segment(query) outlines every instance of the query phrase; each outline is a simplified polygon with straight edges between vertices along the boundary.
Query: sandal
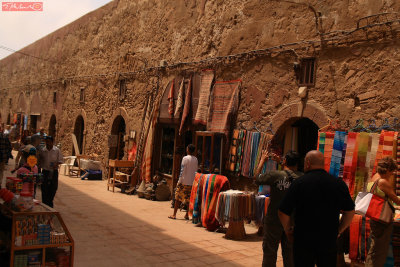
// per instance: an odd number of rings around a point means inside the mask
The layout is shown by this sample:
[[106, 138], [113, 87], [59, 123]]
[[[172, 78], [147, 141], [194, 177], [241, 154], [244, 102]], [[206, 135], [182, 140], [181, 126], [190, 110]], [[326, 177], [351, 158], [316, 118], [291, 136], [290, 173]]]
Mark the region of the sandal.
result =
[[170, 219], [171, 219], [175, 220], [176, 218], [176, 216], [171, 215], [167, 217]]

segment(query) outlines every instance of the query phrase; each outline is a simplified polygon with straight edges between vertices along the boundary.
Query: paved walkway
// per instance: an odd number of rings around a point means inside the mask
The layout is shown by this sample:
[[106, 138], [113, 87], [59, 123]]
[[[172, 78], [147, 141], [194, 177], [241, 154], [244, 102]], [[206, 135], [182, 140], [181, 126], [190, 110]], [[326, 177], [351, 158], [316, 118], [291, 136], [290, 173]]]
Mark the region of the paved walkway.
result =
[[[243, 241], [226, 240], [221, 233], [208, 232], [203, 228], [195, 227], [191, 222], [183, 220], [184, 212], [178, 212], [176, 221], [167, 218], [171, 213], [170, 202], [159, 202], [140, 199], [136, 196], [130, 196], [116, 192], [106, 191], [106, 181], [85, 181], [75, 178], [60, 176], [59, 187], [55, 202], [55, 207], [61, 214], [75, 241], [75, 266], [79, 267], [124, 266], [203, 266], [207, 265], [224, 266], [261, 266], [262, 258], [262, 239], [256, 235], [257, 228], [250, 226], [246, 226], [247, 238]], [[278, 257], [278, 266], [282, 266], [281, 258]]]

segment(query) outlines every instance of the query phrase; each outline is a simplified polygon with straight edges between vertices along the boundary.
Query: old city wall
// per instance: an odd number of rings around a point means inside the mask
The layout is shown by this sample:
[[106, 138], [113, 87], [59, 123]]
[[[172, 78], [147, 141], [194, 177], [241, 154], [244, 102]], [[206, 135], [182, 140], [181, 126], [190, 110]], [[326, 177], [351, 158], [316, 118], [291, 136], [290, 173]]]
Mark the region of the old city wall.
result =
[[[400, 3], [391, 0], [345, 1], [264, 1], [210, 0], [160, 1], [150, 0], [132, 1], [122, 0], [113, 2], [88, 14], [25, 48], [21, 52], [46, 59], [40, 60], [18, 54], [14, 54], [0, 61], [0, 85], [2, 122], [8, 114], [20, 111], [18, 105], [25, 100], [26, 104], [25, 111], [29, 114], [33, 97], [38, 94], [41, 102], [41, 126], [48, 127], [51, 115], [56, 114], [58, 138], [61, 142], [65, 154], [70, 154], [72, 149], [70, 136], [77, 116], [83, 115], [85, 124], [85, 153], [96, 153], [107, 159], [107, 136], [110, 132], [113, 118], [120, 113], [129, 118], [127, 122], [128, 129], [140, 131], [140, 121], [147, 91], [152, 90], [156, 83], [156, 78], [138, 75], [127, 81], [127, 97], [122, 102], [118, 98], [118, 73], [137, 70], [146, 66], [158, 66], [163, 59], [170, 64], [232, 54], [306, 40], [319, 40], [320, 33], [354, 29], [359, 18], [383, 12], [400, 11]], [[262, 129], [272, 122], [275, 130], [287, 119], [294, 116], [307, 116], [321, 126], [329, 119], [351, 120], [375, 118], [379, 120], [399, 114], [397, 85], [399, 49], [396, 32], [388, 37], [338, 48], [334, 46], [274, 54], [269, 56], [207, 66], [216, 69], [217, 80], [242, 79], [243, 85], [240, 95], [240, 105], [237, 123], [249, 127], [255, 122]], [[298, 57], [313, 56], [317, 58], [316, 86], [309, 89], [306, 105], [299, 111], [300, 100], [293, 70], [293, 63]], [[170, 78], [182, 72], [184, 67], [159, 72], [160, 84], [164, 86]], [[140, 60], [132, 67], [125, 64], [130, 55]], [[85, 88], [85, 102], [79, 102], [80, 88]], [[53, 104], [53, 93], [57, 91], [57, 102]], [[104, 76], [91, 76], [95, 74], [109, 74]]]

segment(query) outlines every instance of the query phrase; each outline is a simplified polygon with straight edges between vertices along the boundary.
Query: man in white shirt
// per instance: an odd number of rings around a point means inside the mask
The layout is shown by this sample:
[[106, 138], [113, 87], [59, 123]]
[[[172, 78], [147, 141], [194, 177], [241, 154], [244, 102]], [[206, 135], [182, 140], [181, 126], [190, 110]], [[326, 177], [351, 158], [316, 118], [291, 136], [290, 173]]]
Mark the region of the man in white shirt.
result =
[[[195, 174], [198, 169], [198, 159], [194, 156], [195, 150], [195, 146], [192, 144], [188, 145], [186, 150], [188, 155], [183, 157], [181, 165], [181, 170], [175, 193], [175, 198], [174, 213], [167, 218], [176, 219], [176, 215], [177, 211], [181, 204], [181, 203], [188, 204], [190, 199], [191, 191], [193, 182], [195, 178]], [[188, 209], [184, 218], [187, 220], [189, 219], [188, 214]]]
[[39, 155], [40, 161], [40, 167], [42, 168], [43, 180], [41, 187], [42, 195], [42, 202], [48, 206], [53, 207], [53, 202], [56, 192], [58, 188], [58, 166], [63, 163], [63, 156], [61, 152], [57, 147], [53, 145], [54, 140], [52, 136], [46, 136], [45, 142], [46, 146], [42, 148]]

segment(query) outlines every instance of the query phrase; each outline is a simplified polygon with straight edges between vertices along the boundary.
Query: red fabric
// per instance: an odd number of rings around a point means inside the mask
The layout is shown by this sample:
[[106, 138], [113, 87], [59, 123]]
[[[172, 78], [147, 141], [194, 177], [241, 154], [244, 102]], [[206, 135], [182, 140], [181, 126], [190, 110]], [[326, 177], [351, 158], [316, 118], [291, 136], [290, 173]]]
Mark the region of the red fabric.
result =
[[201, 179], [203, 174], [201, 173], [196, 173], [195, 178], [193, 182], [190, 199], [189, 206], [189, 213], [188, 211], [189, 216], [191, 216], [193, 215], [194, 203], [196, 198], [197, 192], [199, 186], [199, 182]]
[[134, 161], [136, 157], [137, 149], [137, 147], [136, 142], [133, 142], [133, 144], [131, 148], [128, 153], [128, 160], [130, 161]]
[[382, 210], [386, 200], [378, 196], [374, 195], [372, 197], [365, 216], [378, 222], [381, 216]]
[[[229, 180], [224, 176], [220, 175], [216, 175], [214, 182], [214, 186], [211, 193], [210, 187], [206, 196], [202, 201], [210, 205], [201, 205], [205, 207], [204, 211], [202, 208], [202, 222], [203, 226], [209, 231], [215, 231], [220, 225], [215, 216], [216, 208], [218, 197], [220, 192], [228, 190], [230, 187]], [[212, 182], [212, 177], [208, 180]]]
[[359, 249], [360, 227], [362, 221], [362, 217], [363, 216], [355, 214], [357, 215], [354, 215], [353, 219], [350, 225], [350, 241], [349, 258], [352, 260], [356, 260], [358, 259]]

